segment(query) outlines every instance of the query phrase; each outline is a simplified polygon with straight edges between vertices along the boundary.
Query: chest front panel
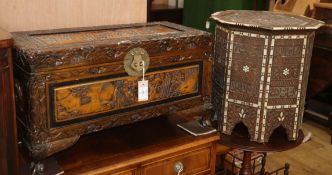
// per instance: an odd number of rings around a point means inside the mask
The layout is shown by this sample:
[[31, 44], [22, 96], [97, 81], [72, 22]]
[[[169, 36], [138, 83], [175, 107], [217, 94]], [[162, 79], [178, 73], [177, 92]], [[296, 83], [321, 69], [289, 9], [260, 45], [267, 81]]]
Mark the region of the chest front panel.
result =
[[200, 61], [199, 63], [192, 63], [185, 65], [178, 65], [173, 68], [157, 68], [160, 70], [151, 71], [145, 75], [145, 80], [148, 80], [149, 93], [147, 102], [138, 102], [138, 82], [143, 78], [139, 77], [133, 77], [122, 74], [108, 76], [89, 79], [84, 79], [77, 81], [73, 81], [49, 84], [50, 111], [51, 125], [53, 127], [65, 125], [108, 116], [112, 114], [116, 114], [122, 111], [128, 111], [163, 103], [197, 96], [201, 94], [202, 70], [202, 65]]

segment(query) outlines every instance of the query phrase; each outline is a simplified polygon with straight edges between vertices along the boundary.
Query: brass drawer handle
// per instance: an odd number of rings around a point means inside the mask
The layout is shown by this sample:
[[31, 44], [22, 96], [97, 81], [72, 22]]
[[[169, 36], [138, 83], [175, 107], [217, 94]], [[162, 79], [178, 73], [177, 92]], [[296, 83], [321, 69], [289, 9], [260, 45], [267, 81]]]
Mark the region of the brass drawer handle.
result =
[[[145, 49], [141, 48], [134, 48], [127, 53], [124, 59], [124, 68], [128, 75], [133, 76], [139, 77], [143, 75], [143, 70], [145, 71], [148, 69], [150, 61], [149, 55], [147, 51]], [[143, 68], [144, 65], [144, 70]]]
[[174, 166], [174, 171], [178, 174], [176, 175], [180, 175], [180, 173], [184, 170], [184, 166], [182, 162], [176, 162]]

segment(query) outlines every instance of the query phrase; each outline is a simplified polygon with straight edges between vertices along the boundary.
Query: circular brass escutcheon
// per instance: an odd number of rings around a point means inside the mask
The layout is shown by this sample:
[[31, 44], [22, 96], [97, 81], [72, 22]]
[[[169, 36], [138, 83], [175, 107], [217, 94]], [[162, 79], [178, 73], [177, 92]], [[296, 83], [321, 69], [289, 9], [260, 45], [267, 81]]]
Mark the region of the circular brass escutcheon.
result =
[[[124, 68], [128, 75], [132, 76], [139, 77], [143, 75], [143, 70], [145, 71], [148, 69], [150, 61], [149, 55], [145, 49], [141, 48], [133, 48], [127, 53], [124, 59]], [[143, 69], [143, 65], [144, 65], [144, 69]]]

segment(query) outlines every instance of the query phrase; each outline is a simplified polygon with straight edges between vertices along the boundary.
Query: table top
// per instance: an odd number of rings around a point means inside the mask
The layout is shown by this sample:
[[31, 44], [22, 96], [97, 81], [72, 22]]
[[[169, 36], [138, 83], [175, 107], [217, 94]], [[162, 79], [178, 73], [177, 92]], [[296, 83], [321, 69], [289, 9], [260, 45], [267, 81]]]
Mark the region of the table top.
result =
[[219, 142], [219, 143], [227, 146], [233, 148], [241, 149], [245, 151], [267, 152], [277, 152], [284, 151], [295, 148], [301, 144], [304, 138], [304, 135], [301, 129], [299, 132], [298, 139], [294, 141], [288, 141], [287, 137], [282, 130], [278, 128], [275, 132], [275, 133], [271, 135], [269, 142], [265, 143], [259, 143], [250, 141], [248, 136], [242, 133], [246, 133], [240, 130], [234, 130], [232, 134], [233, 135], [228, 135], [222, 134], [221, 137], [222, 138]]
[[188, 113], [183, 113], [179, 112], [171, 115], [151, 119], [136, 123], [107, 130], [83, 136], [74, 146], [55, 155], [55, 158], [66, 173], [71, 174], [78, 174], [82, 172], [86, 172], [105, 166], [111, 165], [115, 167], [127, 166], [129, 163], [133, 164], [151, 159], [154, 155], [155, 157], [166, 155], [178, 149], [184, 149], [192, 147], [192, 145], [210, 143], [218, 141], [219, 137], [218, 133], [202, 136], [195, 137], [180, 129], [176, 124], [190, 120], [190, 117], [194, 117]]
[[222, 24], [226, 24], [238, 26], [243, 26], [248, 27], [259, 28], [271, 30], [302, 30], [317, 29], [324, 24], [324, 22], [310, 18], [302, 16], [295, 15], [282, 13], [278, 12], [260, 11], [239, 10], [226, 10], [228, 11], [217, 12], [212, 14], [211, 18]]

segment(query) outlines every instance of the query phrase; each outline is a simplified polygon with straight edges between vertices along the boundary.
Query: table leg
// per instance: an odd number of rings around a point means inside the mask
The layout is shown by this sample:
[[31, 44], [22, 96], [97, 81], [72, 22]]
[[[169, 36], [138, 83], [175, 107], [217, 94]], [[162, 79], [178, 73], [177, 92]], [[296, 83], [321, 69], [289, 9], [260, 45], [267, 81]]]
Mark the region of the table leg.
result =
[[265, 152], [264, 151], [263, 156], [261, 163], [261, 166], [260, 175], [264, 175], [265, 173], [265, 167], [266, 163], [267, 153]]
[[240, 170], [240, 175], [253, 175], [252, 172], [251, 158], [252, 152], [250, 151], [244, 151], [242, 166]]
[[253, 10], [257, 10], [257, 0], [253, 0]]
[[269, 3], [269, 11], [273, 11], [275, 4], [275, 0], [270, 0]]
[[330, 112], [328, 118], [329, 116], [328, 123], [330, 129], [331, 143], [332, 145], [332, 112]]

